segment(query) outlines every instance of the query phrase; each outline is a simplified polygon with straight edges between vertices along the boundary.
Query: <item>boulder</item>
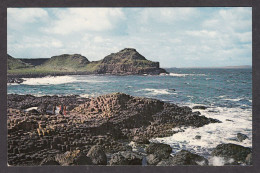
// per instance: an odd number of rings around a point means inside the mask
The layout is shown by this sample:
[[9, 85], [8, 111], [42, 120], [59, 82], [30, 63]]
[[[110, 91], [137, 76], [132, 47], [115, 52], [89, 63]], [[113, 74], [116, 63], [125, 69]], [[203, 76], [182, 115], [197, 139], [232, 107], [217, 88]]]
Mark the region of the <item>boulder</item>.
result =
[[111, 165], [142, 165], [142, 156], [141, 156], [136, 153], [129, 151], [124, 151], [120, 152], [113, 154], [109, 163]]
[[96, 145], [92, 147], [91, 148], [87, 154], [88, 158], [89, 156], [90, 158], [93, 163], [93, 164], [98, 165], [107, 165], [107, 157], [101, 146]]
[[170, 155], [172, 151], [172, 147], [171, 149], [170, 145], [159, 143], [151, 143], [145, 150], [148, 155], [146, 158], [148, 164], [151, 165], [155, 165], [161, 161], [162, 159], [166, 159], [169, 158]]
[[247, 155], [245, 162], [247, 165], [252, 165], [253, 164], [252, 161], [252, 153], [251, 153]]
[[196, 134], [195, 139], [200, 140], [201, 138], [201, 136], [199, 135], [197, 135]]
[[150, 143], [148, 139], [144, 137], [140, 136], [134, 136], [132, 141], [136, 142], [138, 144], [149, 144]]
[[158, 143], [152, 143], [150, 144], [149, 144], [145, 151], [146, 151], [147, 154], [153, 154], [157, 156], [159, 160], [163, 159], [167, 159], [170, 155], [172, 151], [172, 147], [171, 149], [170, 145], [166, 144]]
[[227, 144], [221, 144], [216, 147], [212, 152], [211, 155], [214, 156], [218, 156], [226, 158], [233, 158], [235, 162], [241, 162], [245, 163], [246, 157], [252, 152], [251, 148], [240, 146], [242, 145], [238, 145], [229, 143]]
[[59, 162], [56, 161], [54, 157], [50, 157], [50, 156], [46, 158], [41, 161], [40, 165], [60, 165]]
[[246, 139], [248, 138], [248, 136], [244, 134], [240, 133], [237, 133], [237, 139], [240, 143], [241, 142]]
[[73, 163], [76, 165], [92, 165], [93, 164], [91, 159], [85, 155], [83, 154], [82, 154], [77, 157], [75, 159]]
[[76, 150], [72, 151], [68, 151], [63, 154], [57, 154], [55, 157], [55, 161], [57, 161], [60, 165], [64, 166], [73, 165], [92, 165], [91, 159], [87, 157], [81, 152], [79, 151], [81, 150]]
[[200, 109], [204, 110], [208, 108], [205, 106], [195, 106], [191, 109]]
[[156, 154], [149, 154], [146, 158], [147, 164], [150, 165], [157, 165], [161, 160], [161, 158]]
[[165, 159], [158, 163], [157, 166], [164, 166], [181, 165], [198, 165], [203, 166], [208, 165], [208, 160], [203, 157], [196, 154], [194, 154], [186, 150], [181, 150], [181, 151], [174, 155], [174, 157], [170, 157], [169, 159]]

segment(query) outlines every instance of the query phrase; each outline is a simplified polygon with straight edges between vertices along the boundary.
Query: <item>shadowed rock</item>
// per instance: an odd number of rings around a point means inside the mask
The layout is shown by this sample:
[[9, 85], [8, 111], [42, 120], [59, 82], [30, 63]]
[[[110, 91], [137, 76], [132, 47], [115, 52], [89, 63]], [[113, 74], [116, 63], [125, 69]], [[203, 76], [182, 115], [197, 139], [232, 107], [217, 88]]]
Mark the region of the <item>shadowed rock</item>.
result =
[[205, 106], [195, 106], [191, 109], [200, 109], [204, 110], [208, 108]]
[[91, 158], [86, 157], [83, 153], [80, 152], [80, 150], [76, 150], [72, 151], [68, 151], [63, 154], [58, 154], [55, 156], [55, 160], [60, 163], [60, 165], [64, 166], [73, 165], [92, 165], [92, 163], [90, 159]]
[[208, 165], [208, 160], [203, 157], [185, 150], [181, 150], [181, 151], [174, 155], [174, 157], [170, 157], [169, 159], [163, 160], [156, 165], [158, 166], [165, 166], [182, 165], [198, 165], [203, 166]]
[[229, 143], [227, 144], [221, 144], [216, 147], [212, 152], [211, 155], [214, 156], [218, 156], [226, 158], [230, 158], [234, 159], [235, 162], [241, 162], [245, 163], [246, 157], [252, 152], [251, 148], [245, 147], [238, 145]]
[[122, 151], [124, 152], [120, 152], [113, 154], [111, 159], [109, 163], [111, 164], [109, 165], [142, 165], [142, 156], [141, 156], [136, 153], [129, 151]]
[[60, 165], [59, 162], [56, 161], [54, 157], [46, 157], [48, 158], [44, 158], [40, 164], [41, 165]]
[[172, 147], [171, 149], [170, 145], [159, 143], [151, 143], [151, 145], [150, 143], [146, 149], [146, 153], [149, 154], [146, 158], [147, 159], [147, 163], [150, 165], [155, 165], [163, 159], [165, 159], [169, 158], [170, 155], [172, 151]]
[[240, 143], [241, 142], [246, 139], [248, 138], [247, 135], [241, 133], [237, 133], [237, 139]]
[[107, 163], [107, 157], [101, 146], [96, 146], [98, 145], [94, 146], [93, 146], [89, 151], [87, 155], [87, 156], [91, 158], [93, 164], [98, 165], [106, 165]]

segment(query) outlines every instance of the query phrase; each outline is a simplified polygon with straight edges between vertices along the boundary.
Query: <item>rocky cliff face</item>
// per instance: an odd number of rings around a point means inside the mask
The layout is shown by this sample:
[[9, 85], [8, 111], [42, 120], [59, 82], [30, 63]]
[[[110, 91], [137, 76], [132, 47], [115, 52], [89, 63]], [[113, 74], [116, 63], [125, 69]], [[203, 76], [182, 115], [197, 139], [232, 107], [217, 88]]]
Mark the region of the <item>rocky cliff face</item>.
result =
[[145, 57], [138, 53], [135, 49], [130, 48], [126, 48], [116, 53], [113, 53], [107, 56], [102, 60], [98, 62], [98, 68], [93, 72], [100, 74], [108, 73], [111, 74], [153, 74], [168, 73], [163, 69], [159, 68], [159, 62], [155, 62], [147, 60]]

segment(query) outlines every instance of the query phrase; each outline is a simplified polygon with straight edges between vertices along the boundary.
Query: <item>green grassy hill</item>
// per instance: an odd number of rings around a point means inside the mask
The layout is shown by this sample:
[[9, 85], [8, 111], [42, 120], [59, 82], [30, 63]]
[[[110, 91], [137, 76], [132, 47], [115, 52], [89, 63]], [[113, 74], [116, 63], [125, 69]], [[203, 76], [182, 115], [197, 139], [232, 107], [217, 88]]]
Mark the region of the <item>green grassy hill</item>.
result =
[[13, 57], [7, 54], [7, 70], [13, 70], [18, 69], [29, 68], [33, 66], [31, 65], [30, 65], [21, 61], [21, 60], [13, 58]]
[[68, 71], [76, 71], [86, 66], [89, 62], [89, 60], [85, 57], [81, 55], [77, 54], [71, 54], [73, 55], [66, 54], [62, 54], [64, 55], [54, 56], [52, 57], [43, 64], [39, 66], [39, 68], [55, 70]]

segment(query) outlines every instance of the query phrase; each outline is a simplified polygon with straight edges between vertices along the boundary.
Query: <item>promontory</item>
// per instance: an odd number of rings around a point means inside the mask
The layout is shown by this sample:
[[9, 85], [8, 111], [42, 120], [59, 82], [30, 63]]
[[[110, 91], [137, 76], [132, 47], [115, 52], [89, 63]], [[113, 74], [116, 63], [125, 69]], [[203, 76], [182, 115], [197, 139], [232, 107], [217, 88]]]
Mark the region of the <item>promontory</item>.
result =
[[89, 61], [86, 57], [79, 54], [65, 54], [48, 58], [22, 59], [13, 58], [12, 56], [8, 55], [8, 61], [7, 59], [8, 68], [7, 72], [9, 77], [39, 77], [48, 75], [59, 76], [57, 75], [90, 74], [100, 74], [123, 75], [141, 75], [145, 74], [150, 75], [157, 75], [161, 73], [167, 73], [164, 69], [160, 68], [159, 62], [155, 62], [148, 60], [142, 55], [132, 48], [126, 48], [116, 53], [112, 53], [106, 56], [102, 59], [98, 61]]

